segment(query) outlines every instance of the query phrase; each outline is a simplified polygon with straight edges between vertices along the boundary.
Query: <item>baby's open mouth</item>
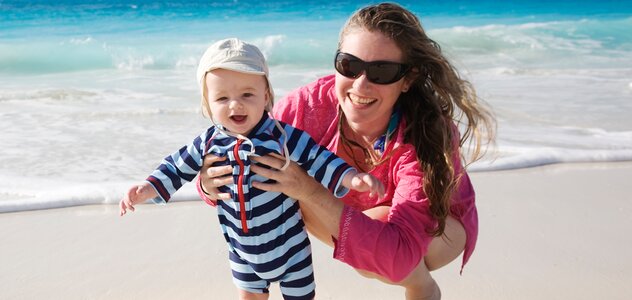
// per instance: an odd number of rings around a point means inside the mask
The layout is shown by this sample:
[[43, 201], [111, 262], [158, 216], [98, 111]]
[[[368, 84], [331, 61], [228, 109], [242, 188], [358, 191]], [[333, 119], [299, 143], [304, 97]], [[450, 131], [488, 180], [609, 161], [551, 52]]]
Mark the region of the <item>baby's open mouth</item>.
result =
[[230, 117], [231, 119], [232, 120], [236, 122], [240, 123], [245, 121], [247, 117], [246, 115], [234, 115]]

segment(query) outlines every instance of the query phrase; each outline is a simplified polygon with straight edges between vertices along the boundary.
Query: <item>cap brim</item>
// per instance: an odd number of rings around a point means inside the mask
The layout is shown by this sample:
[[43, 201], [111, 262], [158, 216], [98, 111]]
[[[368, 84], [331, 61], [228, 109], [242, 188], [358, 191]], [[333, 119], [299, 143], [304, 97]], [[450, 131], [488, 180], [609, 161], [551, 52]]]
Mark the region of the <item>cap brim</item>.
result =
[[245, 64], [225, 63], [221, 64], [218, 64], [214, 65], [205, 71], [211, 71], [217, 69], [224, 69], [238, 72], [242, 73], [258, 75], [266, 75], [266, 73], [265, 72], [261, 70]]

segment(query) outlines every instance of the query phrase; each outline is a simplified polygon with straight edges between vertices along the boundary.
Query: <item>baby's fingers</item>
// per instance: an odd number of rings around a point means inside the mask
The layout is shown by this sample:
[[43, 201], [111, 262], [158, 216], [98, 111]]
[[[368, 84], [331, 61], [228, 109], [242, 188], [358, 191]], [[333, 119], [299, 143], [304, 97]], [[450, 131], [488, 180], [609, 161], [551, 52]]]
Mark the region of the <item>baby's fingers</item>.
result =
[[376, 180], [370, 184], [371, 186], [372, 191], [375, 195], [376, 192], [379, 198], [383, 198], [385, 194], [385, 190], [384, 186], [380, 181]]
[[126, 214], [126, 209], [124, 205], [123, 201], [122, 199], [119, 203], [120, 212], [120, 216], [124, 216], [122, 215]]
[[126, 201], [126, 199], [122, 199], [119, 204], [120, 212], [120, 216], [122, 216], [126, 214], [128, 208], [129, 209], [132, 211], [133, 211], [133, 207], [129, 205]]
[[373, 196], [377, 194], [379, 198], [383, 198], [385, 193], [383, 184], [378, 180], [370, 175], [366, 174], [367, 175], [364, 175], [362, 179], [366, 183], [370, 190], [370, 196]]
[[383, 198], [385, 195], [385, 189], [383, 184], [382, 183], [378, 183], [378, 187], [377, 191], [378, 195], [379, 198]]
[[122, 216], [126, 213], [128, 209], [133, 212], [135, 211], [135, 209], [133, 205], [131, 200], [127, 199], [122, 199], [124, 200], [121, 200], [119, 205], [120, 207], [120, 215]]

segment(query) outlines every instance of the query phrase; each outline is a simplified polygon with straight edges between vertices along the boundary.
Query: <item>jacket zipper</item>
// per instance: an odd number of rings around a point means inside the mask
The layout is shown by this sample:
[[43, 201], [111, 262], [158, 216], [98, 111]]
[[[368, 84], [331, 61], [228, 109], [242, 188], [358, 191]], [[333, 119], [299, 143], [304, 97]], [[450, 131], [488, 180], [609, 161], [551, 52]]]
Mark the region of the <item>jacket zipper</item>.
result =
[[244, 141], [239, 139], [233, 149], [234, 156], [240, 168], [238, 178], [237, 184], [238, 196], [240, 207], [240, 213], [242, 229], [244, 233], [248, 233], [248, 229], [246, 216], [245, 205], [245, 198], [243, 189], [244, 169], [244, 163], [240, 158], [238, 153], [241, 143]]

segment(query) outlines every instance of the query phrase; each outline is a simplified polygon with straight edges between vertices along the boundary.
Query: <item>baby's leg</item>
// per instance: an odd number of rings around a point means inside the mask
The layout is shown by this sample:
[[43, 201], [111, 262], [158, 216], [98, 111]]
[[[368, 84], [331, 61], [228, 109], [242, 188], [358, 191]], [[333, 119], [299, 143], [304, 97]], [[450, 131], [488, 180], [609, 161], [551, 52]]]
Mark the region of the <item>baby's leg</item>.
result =
[[232, 269], [233, 282], [239, 290], [239, 299], [244, 300], [268, 300], [269, 292], [268, 288], [270, 284], [268, 281], [264, 280], [257, 276], [252, 268], [236, 254], [229, 251], [229, 256], [231, 271]]
[[239, 289], [239, 299], [242, 300], [268, 300], [269, 296], [269, 293], [254, 293]]
[[310, 256], [289, 268], [287, 272], [280, 281], [280, 289], [285, 300], [310, 300], [315, 298], [315, 286], [311, 254]]

